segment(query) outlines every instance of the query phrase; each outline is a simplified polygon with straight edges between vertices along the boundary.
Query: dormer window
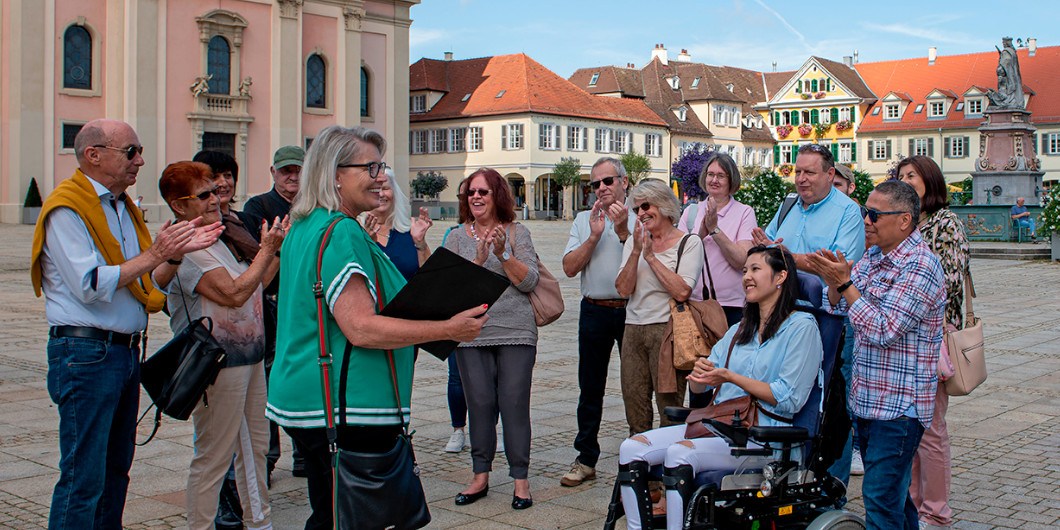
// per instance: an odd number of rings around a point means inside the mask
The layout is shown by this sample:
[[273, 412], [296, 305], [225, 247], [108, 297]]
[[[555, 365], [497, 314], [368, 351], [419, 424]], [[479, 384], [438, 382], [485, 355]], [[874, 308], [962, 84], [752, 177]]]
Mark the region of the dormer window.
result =
[[674, 75], [668, 79], [669, 83], [673, 90], [678, 90], [680, 87], [680, 80], [678, 76]]
[[974, 115], [981, 114], [983, 110], [983, 101], [980, 98], [968, 99], [965, 113], [969, 115]]
[[597, 73], [593, 73], [588, 85], [591, 86], [595, 86], [597, 83], [600, 75], [597, 71]]
[[687, 107], [682, 106], [674, 110], [674, 112], [677, 117], [679, 121], [683, 122], [686, 121]]
[[884, 105], [885, 112], [884, 117], [885, 120], [897, 120], [900, 118], [899, 109], [899, 104], [895, 103], [891, 104]]
[[734, 93], [734, 86], [732, 83], [728, 83], [727, 85], [726, 83], [726, 88], [731, 92], [729, 93]]
[[410, 111], [413, 113], [421, 113], [426, 112], [426, 94], [420, 94], [418, 95], [414, 95], [410, 97]]
[[945, 106], [944, 102], [929, 102], [929, 111], [928, 116], [935, 118], [940, 118], [945, 116]]

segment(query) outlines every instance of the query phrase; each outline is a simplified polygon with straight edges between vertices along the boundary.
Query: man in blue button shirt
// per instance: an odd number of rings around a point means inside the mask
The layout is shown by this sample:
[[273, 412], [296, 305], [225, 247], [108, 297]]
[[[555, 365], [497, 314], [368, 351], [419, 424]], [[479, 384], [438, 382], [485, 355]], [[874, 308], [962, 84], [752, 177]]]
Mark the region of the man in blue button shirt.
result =
[[[856, 264], [865, 252], [865, 230], [860, 205], [833, 186], [836, 171], [831, 150], [818, 144], [808, 144], [799, 147], [795, 170], [795, 182], [798, 199], [782, 220], [780, 210], [764, 231], [757, 227], [751, 232], [755, 245], [767, 245], [781, 243], [792, 252], [799, 270], [815, 273], [808, 265], [807, 255], [825, 248], [833, 253], [841, 251], [846, 258]], [[853, 351], [853, 332], [848, 320], [845, 324], [842, 372], [846, 381], [846, 389], [849, 394]], [[848, 441], [843, 453], [830, 469], [832, 475], [848, 484], [852, 454], [852, 437], [848, 435]]]

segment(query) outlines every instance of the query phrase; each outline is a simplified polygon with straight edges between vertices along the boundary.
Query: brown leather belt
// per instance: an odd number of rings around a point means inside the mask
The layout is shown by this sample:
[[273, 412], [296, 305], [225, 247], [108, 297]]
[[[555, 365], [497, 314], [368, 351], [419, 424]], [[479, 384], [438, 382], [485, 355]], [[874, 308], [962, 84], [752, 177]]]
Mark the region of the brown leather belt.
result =
[[587, 297], [583, 297], [585, 301], [593, 305], [604, 307], [613, 308], [623, 308], [627, 306], [628, 301], [624, 299], [608, 299], [602, 300], [594, 299]]

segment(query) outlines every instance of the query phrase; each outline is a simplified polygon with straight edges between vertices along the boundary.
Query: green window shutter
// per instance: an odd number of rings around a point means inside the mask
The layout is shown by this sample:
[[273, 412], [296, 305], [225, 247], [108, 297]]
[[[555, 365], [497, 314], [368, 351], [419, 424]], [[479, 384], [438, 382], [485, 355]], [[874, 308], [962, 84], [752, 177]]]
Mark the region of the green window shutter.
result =
[[951, 137], [944, 137], [943, 152], [943, 158], [950, 158], [951, 146]]
[[831, 150], [833, 157], [833, 159], [837, 161], [839, 157], [839, 147], [837, 143], [833, 141], [831, 144]]
[[815, 125], [819, 123], [819, 110], [817, 109], [812, 109], [811, 114], [811, 123]]
[[775, 110], [774, 115], [774, 125], [781, 125], [781, 121], [780, 112]]
[[857, 161], [856, 150], [856, 142], [851, 142], [851, 161], [852, 163]]
[[801, 88], [802, 84], [801, 81], [798, 81], [796, 85], [795, 92], [797, 93], [801, 93]]
[[817, 92], [818, 90], [818, 80], [815, 79], [811, 81], [811, 88], [812, 92]]
[[826, 78], [826, 85], [827, 91], [831, 92], [832, 90], [832, 85], [831, 80], [830, 78]]
[[791, 125], [795, 126], [799, 125], [799, 111], [795, 111], [791, 113]]
[[850, 120], [852, 124], [855, 122], [856, 111], [856, 107], [851, 105], [850, 110]]
[[837, 123], [839, 120], [838, 115], [839, 117], [839, 113], [838, 108], [831, 108], [830, 111], [831, 119], [831, 123]]
[[780, 146], [778, 145], [774, 145], [773, 152], [773, 166], [776, 166], [780, 164]]

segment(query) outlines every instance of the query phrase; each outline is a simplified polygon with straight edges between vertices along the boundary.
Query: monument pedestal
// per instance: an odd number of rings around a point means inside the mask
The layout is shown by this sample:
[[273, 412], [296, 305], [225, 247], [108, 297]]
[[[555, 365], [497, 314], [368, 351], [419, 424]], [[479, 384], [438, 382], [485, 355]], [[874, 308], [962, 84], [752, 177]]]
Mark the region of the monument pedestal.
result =
[[1041, 180], [1044, 173], [1040, 169], [1040, 162], [1033, 150], [1033, 135], [1037, 129], [1029, 122], [1030, 112], [1020, 109], [984, 110], [985, 121], [980, 127], [980, 144], [979, 155], [975, 163], [975, 170], [972, 174], [974, 205], [997, 204], [1015, 204], [1018, 197], [1024, 197], [1027, 206], [1040, 205]]

